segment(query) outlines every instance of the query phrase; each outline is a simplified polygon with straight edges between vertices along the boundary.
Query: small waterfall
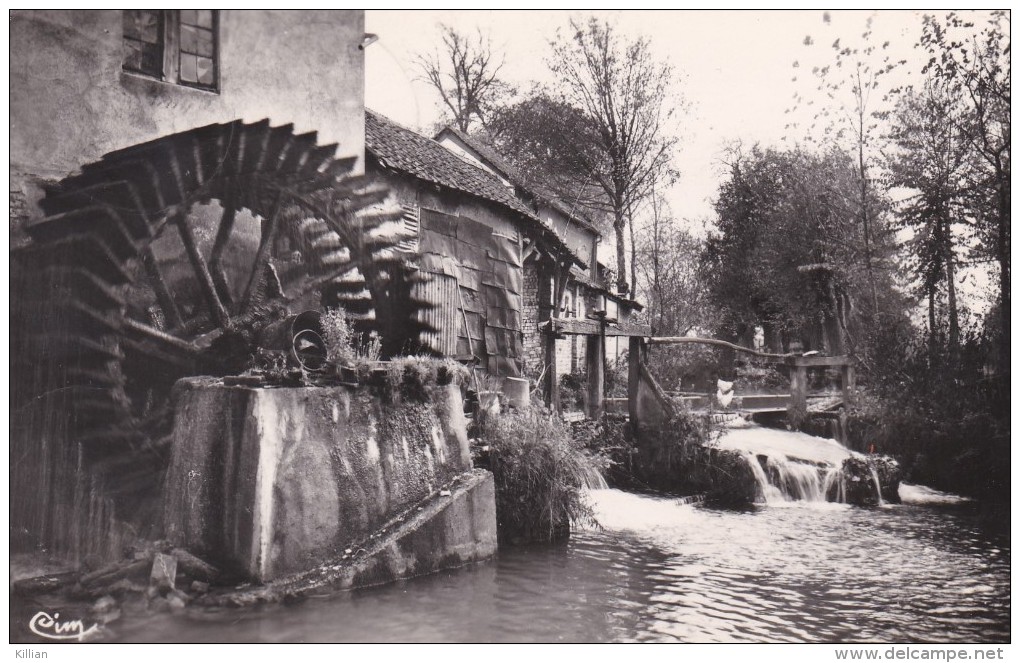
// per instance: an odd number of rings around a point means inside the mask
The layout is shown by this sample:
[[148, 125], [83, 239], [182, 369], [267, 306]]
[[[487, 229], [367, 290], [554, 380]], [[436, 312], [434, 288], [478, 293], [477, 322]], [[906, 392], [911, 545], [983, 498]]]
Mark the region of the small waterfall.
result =
[[841, 472], [839, 468], [833, 467], [825, 468], [814, 464], [764, 456], [748, 452], [745, 457], [758, 485], [758, 492], [764, 503], [773, 504], [795, 501], [814, 502], [825, 502], [832, 486], [841, 482]]
[[878, 506], [884, 506], [885, 502], [882, 496], [881, 485], [877, 470], [873, 465], [869, 467], [877, 498]]
[[780, 489], [769, 481], [769, 478], [757, 457], [752, 452], [747, 452], [745, 456], [746, 460], [752, 472], [758, 486], [758, 492], [763, 502], [768, 503], [776, 503], [786, 501]]
[[769, 457], [766, 463], [769, 477], [782, 493], [787, 500], [800, 500], [810, 502], [818, 502], [825, 501], [825, 496], [820, 468], [811, 464]]
[[584, 488], [590, 491], [597, 490], [605, 490], [610, 488], [601, 472], [597, 468], [591, 467], [586, 467], [583, 471], [582, 479]]
[[841, 468], [833, 467], [828, 470], [823, 485], [823, 495], [827, 496], [833, 495], [835, 499], [833, 501], [840, 503], [846, 503], [846, 487], [845, 476]]
[[723, 437], [721, 443], [724, 448], [739, 451], [750, 469], [757, 487], [758, 501], [768, 504], [781, 504], [793, 502], [821, 503], [826, 502], [857, 503], [861, 486], [873, 486], [874, 502], [881, 506], [885, 503], [881, 497], [880, 480], [876, 467], [861, 456], [853, 453], [834, 440], [813, 437], [800, 433], [751, 427], [734, 430]]

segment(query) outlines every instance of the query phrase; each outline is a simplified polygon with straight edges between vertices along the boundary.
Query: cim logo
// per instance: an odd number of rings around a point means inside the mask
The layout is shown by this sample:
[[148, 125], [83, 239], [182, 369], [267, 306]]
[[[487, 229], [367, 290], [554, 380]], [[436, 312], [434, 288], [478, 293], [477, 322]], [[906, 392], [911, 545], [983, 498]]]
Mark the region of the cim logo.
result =
[[37, 635], [50, 640], [75, 640], [82, 641], [85, 637], [98, 629], [98, 624], [93, 624], [86, 628], [82, 619], [60, 620], [60, 613], [50, 614], [44, 611], [40, 611], [33, 616], [28, 625], [30, 630]]

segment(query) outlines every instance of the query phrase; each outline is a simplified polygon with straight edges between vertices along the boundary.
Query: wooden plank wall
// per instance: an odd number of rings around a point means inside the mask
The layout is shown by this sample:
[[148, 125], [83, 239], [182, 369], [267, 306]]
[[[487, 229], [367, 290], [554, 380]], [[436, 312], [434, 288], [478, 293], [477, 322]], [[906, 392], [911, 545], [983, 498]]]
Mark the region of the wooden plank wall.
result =
[[424, 315], [434, 316], [428, 320], [440, 331], [424, 340], [439, 353], [449, 356], [464, 356], [472, 354], [480, 358], [486, 371], [495, 376], [520, 376], [523, 368], [522, 317], [523, 272], [518, 238], [509, 236], [475, 220], [423, 208], [420, 213], [421, 231], [419, 247], [422, 269], [433, 276], [433, 282], [422, 286], [421, 295], [437, 307]]

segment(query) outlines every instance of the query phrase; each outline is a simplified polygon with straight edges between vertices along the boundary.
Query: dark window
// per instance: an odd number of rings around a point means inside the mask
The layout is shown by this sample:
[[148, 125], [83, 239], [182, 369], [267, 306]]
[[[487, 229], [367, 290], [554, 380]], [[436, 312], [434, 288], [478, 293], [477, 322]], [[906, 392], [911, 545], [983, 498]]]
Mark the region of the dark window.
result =
[[124, 10], [124, 69], [186, 86], [214, 90], [218, 89], [218, 12], [214, 10]]
[[179, 75], [179, 83], [207, 88], [215, 88], [217, 79], [216, 62], [217, 43], [216, 12], [212, 10], [180, 10]]
[[163, 10], [125, 10], [123, 16], [123, 31], [125, 51], [124, 62], [125, 69], [159, 77], [163, 75], [164, 43], [164, 29]]

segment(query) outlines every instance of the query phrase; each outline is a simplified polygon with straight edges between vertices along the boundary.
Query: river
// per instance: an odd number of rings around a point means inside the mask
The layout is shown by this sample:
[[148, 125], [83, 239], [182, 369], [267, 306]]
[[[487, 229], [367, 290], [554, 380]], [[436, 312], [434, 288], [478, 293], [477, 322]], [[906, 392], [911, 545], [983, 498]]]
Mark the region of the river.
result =
[[371, 589], [255, 609], [187, 610], [181, 614], [129, 615], [110, 625], [109, 636], [118, 641], [271, 642], [628, 642], [1009, 642], [1010, 550], [1008, 511], [996, 518], [976, 505], [918, 487], [903, 486], [901, 493], [909, 503], [864, 509], [840, 504], [797, 502], [756, 506], [739, 512], [678, 503], [676, 499], [605, 490], [593, 491], [602, 531], [576, 531], [567, 544], [505, 549], [490, 563]]

